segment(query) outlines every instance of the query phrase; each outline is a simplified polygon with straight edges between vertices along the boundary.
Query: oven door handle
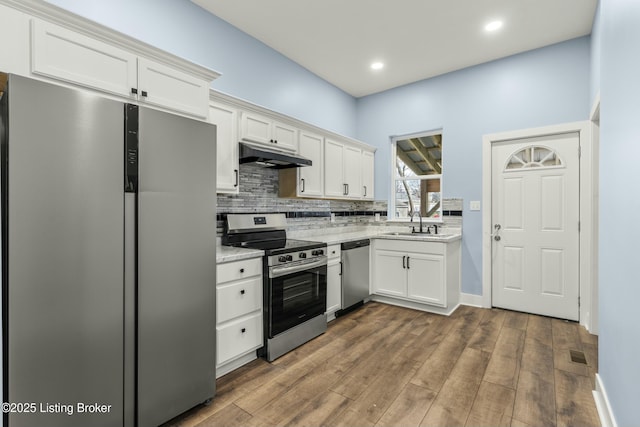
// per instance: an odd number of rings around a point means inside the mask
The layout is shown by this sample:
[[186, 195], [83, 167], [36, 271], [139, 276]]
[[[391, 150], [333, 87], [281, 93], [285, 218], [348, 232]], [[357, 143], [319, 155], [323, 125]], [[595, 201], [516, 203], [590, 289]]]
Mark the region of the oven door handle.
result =
[[290, 266], [282, 267], [271, 267], [269, 270], [269, 278], [276, 278], [298, 272], [303, 271], [322, 266], [327, 264], [327, 259], [323, 256], [319, 257], [317, 261]]

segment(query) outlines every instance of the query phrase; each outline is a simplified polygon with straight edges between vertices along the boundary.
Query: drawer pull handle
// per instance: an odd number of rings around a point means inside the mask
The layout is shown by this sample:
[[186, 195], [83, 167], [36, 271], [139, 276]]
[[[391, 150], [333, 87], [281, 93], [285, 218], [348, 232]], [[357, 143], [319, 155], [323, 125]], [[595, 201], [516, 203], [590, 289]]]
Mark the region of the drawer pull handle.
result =
[[243, 288], [240, 292], [241, 295], [244, 295], [245, 294], [245, 290]]
[[241, 333], [245, 333], [246, 332], [246, 328], [242, 328], [241, 331]]
[[243, 269], [242, 267], [240, 270], [240, 273], [244, 273], [245, 271], [244, 267]]

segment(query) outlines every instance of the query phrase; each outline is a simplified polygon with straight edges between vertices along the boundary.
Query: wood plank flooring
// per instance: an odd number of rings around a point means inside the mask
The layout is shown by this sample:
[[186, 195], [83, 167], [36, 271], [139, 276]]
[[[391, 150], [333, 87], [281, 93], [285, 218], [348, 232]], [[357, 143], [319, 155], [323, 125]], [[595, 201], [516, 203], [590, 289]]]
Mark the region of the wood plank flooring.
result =
[[[251, 426], [584, 426], [600, 426], [591, 391], [597, 367], [597, 339], [577, 323], [497, 309], [484, 309], [462, 306], [448, 317], [373, 302], [352, 313], [330, 323], [326, 333], [271, 363], [257, 360], [219, 379], [216, 397], [210, 406], [200, 406], [167, 423], [164, 427]], [[584, 352], [587, 364], [572, 362], [570, 350]]]

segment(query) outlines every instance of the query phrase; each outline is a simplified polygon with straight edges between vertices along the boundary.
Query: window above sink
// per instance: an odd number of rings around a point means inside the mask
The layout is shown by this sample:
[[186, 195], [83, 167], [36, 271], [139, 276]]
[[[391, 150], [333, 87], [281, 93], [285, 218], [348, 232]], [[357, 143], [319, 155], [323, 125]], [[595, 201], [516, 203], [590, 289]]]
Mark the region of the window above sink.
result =
[[405, 136], [393, 137], [391, 150], [392, 156], [392, 192], [389, 202], [388, 218], [392, 221], [408, 221], [419, 214], [423, 220], [431, 222], [442, 222], [442, 130], [434, 130]]

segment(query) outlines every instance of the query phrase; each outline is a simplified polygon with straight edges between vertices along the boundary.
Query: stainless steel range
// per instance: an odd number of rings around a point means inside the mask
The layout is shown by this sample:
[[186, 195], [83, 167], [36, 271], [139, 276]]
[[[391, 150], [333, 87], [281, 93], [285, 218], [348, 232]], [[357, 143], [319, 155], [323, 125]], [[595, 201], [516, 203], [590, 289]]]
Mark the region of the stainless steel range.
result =
[[228, 214], [222, 241], [224, 245], [265, 250], [263, 265], [264, 289], [264, 348], [258, 351], [260, 355], [271, 361], [326, 331], [326, 288], [327, 266], [326, 247], [325, 243], [288, 239], [286, 235], [286, 218], [284, 214]]

